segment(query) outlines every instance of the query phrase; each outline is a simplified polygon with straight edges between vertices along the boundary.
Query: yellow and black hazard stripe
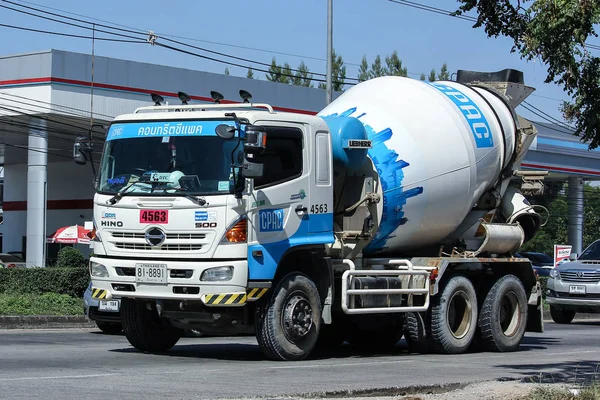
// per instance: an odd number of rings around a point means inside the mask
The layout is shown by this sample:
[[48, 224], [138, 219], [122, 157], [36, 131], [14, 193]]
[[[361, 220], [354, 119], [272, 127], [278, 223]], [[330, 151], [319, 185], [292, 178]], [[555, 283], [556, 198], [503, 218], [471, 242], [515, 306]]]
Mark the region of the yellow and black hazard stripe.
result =
[[94, 288], [92, 288], [92, 298], [102, 300], [100, 299], [104, 299], [107, 297], [108, 291], [104, 289]]
[[268, 289], [269, 288], [253, 288], [248, 291], [247, 296], [247, 300], [250, 301], [255, 301], [259, 299], [267, 293]]
[[203, 300], [206, 305], [242, 305], [246, 303], [247, 298], [246, 293], [242, 292], [240, 293], [235, 293], [213, 294], [207, 294], [203, 296]]

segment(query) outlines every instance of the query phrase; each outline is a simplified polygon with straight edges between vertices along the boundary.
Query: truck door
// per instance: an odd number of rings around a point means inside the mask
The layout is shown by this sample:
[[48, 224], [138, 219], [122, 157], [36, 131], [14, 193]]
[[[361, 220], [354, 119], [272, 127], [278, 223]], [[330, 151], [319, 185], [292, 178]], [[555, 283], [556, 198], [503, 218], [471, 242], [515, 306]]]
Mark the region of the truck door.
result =
[[249, 280], [269, 280], [273, 278], [278, 264], [287, 250], [295, 246], [309, 244], [309, 212], [311, 204], [311, 191], [314, 180], [311, 180], [309, 152], [310, 143], [299, 125], [287, 126], [267, 127], [266, 151], [254, 160], [263, 164], [264, 168], [263, 177], [254, 179], [248, 201], [248, 248]]

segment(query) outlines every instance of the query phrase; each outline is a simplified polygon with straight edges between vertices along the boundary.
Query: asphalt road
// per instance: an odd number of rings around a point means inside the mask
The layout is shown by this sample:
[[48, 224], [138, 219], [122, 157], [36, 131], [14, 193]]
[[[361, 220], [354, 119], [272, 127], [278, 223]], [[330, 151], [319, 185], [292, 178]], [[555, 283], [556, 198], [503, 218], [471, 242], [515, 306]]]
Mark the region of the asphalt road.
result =
[[557, 325], [548, 321], [545, 334], [528, 334], [520, 351], [512, 353], [475, 353], [459, 355], [425, 355], [409, 354], [403, 341], [386, 354], [362, 353], [349, 346], [299, 362], [274, 362], [265, 360], [253, 337], [204, 338], [184, 338], [166, 355], [142, 354], [131, 348], [125, 337], [104, 335], [95, 330], [0, 331], [0, 399], [80, 399], [85, 398], [162, 399], [268, 397], [378, 388], [407, 387], [501, 379], [545, 380], [555, 382], [590, 379], [600, 373], [600, 320], [581, 320], [568, 325]]

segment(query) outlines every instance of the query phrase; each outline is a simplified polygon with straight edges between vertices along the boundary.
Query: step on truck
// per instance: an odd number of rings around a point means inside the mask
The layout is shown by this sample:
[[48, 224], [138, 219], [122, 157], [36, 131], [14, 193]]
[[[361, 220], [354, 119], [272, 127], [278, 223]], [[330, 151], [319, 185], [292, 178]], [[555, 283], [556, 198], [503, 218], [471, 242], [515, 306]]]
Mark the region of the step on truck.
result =
[[[539, 230], [541, 216], [525, 197], [542, 191], [545, 172], [520, 170], [520, 163], [537, 133], [534, 125], [516, 114], [514, 108], [533, 91], [518, 70], [491, 72], [458, 71], [456, 80], [428, 82], [401, 77], [381, 77], [362, 82], [346, 91], [316, 115], [274, 111], [269, 104], [203, 104], [147, 106], [115, 118], [108, 128], [95, 182], [92, 241], [93, 255], [89, 264], [94, 296], [100, 299], [120, 298], [123, 330], [132, 347], [145, 352], [164, 352], [175, 346], [185, 329], [194, 329], [209, 335], [255, 334], [260, 348], [269, 359], [302, 360], [318, 348], [349, 344], [374, 348], [393, 346], [404, 336], [411, 352], [462, 353], [473, 347], [495, 351], [517, 351], [526, 331], [542, 332], [540, 288], [530, 261], [512, 255]], [[91, 160], [92, 138], [77, 138], [73, 156], [79, 165]]]

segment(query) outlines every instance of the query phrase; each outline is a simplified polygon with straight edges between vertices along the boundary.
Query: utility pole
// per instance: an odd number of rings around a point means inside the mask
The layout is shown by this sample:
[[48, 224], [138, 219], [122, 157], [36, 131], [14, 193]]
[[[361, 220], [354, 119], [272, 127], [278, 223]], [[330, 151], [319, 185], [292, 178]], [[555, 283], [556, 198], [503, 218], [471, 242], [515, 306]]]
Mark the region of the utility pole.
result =
[[333, 31], [332, 27], [333, 23], [333, 6], [332, 4], [333, 0], [328, 0], [327, 15], [327, 51], [326, 78], [326, 105], [332, 102], [332, 51]]

